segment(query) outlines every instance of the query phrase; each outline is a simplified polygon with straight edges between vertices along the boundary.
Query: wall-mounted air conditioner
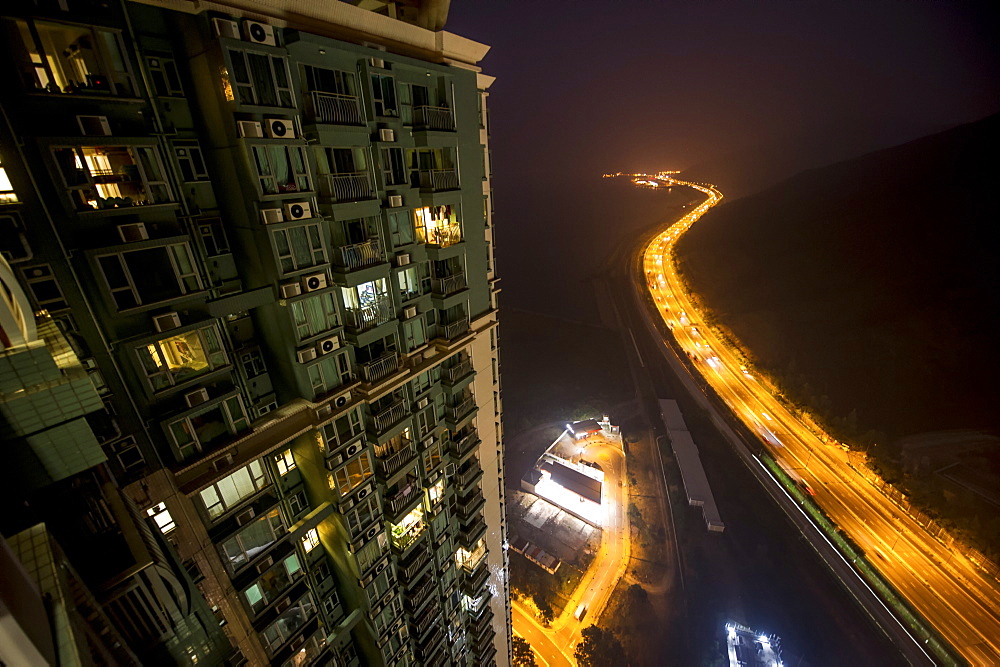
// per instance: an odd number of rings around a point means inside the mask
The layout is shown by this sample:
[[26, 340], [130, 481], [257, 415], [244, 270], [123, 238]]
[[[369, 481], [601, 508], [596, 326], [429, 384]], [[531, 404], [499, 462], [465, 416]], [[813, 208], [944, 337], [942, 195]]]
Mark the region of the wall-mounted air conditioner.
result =
[[119, 235], [123, 242], [131, 242], [145, 240], [149, 239], [149, 235], [143, 222], [138, 223], [124, 224], [117, 227]]
[[236, 21], [220, 18], [214, 18], [211, 20], [214, 36], [235, 39], [240, 39], [239, 29]]
[[282, 119], [268, 119], [265, 121], [266, 125], [267, 136], [271, 138], [280, 139], [295, 139], [296, 135], [293, 121]]
[[349, 391], [338, 396], [334, 399], [334, 403], [335, 407], [339, 409], [346, 407], [349, 403], [351, 399], [351, 394]]
[[84, 136], [111, 136], [112, 134], [108, 120], [106, 116], [90, 115], [77, 115], [76, 119], [81, 132]]
[[299, 363], [306, 363], [312, 361], [317, 358], [317, 353], [315, 349], [311, 347], [309, 348], [305, 348], [297, 351], [297, 358]]
[[397, 267], [407, 266], [411, 261], [411, 257], [409, 253], [401, 253], [396, 255], [396, 263]]
[[393, 208], [403, 207], [403, 197], [400, 195], [390, 195], [388, 198], [388, 207]]
[[357, 499], [359, 500], [363, 499], [369, 495], [371, 491], [371, 487], [364, 487], [358, 491], [357, 495]]
[[385, 62], [383, 58], [373, 57], [369, 59], [369, 65], [373, 68], [385, 69]]
[[446, 477], [450, 479], [455, 476], [457, 470], [456, 465], [452, 463], [453, 464], [448, 464], [445, 468], [445, 473]]
[[337, 455], [327, 459], [326, 458], [325, 465], [328, 470], [334, 470], [340, 466], [343, 461], [342, 455]]
[[283, 207], [287, 220], [298, 220], [307, 219], [312, 217], [311, 206], [308, 201], [298, 201], [296, 202], [292, 202], [284, 203]]
[[328, 354], [339, 349], [340, 347], [340, 341], [339, 337], [335, 336], [319, 341], [316, 346], [317, 352], [321, 355]]
[[256, 567], [257, 574], [261, 574], [271, 567], [273, 564], [273, 556], [266, 556]]
[[257, 44], [276, 46], [277, 42], [274, 29], [272, 26], [260, 22], [248, 20], [244, 20], [243, 25], [245, 41], [251, 42]]
[[192, 408], [209, 400], [209, 395], [207, 389], [203, 388], [199, 388], [195, 390], [184, 394], [184, 399], [188, 408]]
[[426, 408], [429, 404], [429, 400], [426, 396], [417, 401], [416, 405], [418, 410]]
[[298, 296], [302, 293], [301, 286], [299, 283], [289, 283], [281, 285], [279, 288], [282, 299], [286, 299]]
[[273, 208], [269, 208], [267, 209], [261, 209], [260, 212], [263, 224], [274, 224], [284, 222], [284, 215], [281, 209]]
[[233, 454], [229, 453], [214, 460], [212, 465], [216, 472], [225, 470], [232, 466], [234, 459]]
[[395, 142], [395, 133], [394, 129], [388, 128], [383, 128], [379, 130], [379, 140], [382, 142]]
[[416, 306], [409, 306], [403, 309], [403, 319], [411, 319], [417, 316], [418, 312]]
[[361, 450], [361, 444], [355, 444], [348, 446], [344, 453], [345, 457], [349, 458], [354, 456], [358, 454]]
[[256, 121], [247, 121], [243, 120], [237, 122], [238, 130], [240, 136], [246, 138], [259, 138], [263, 136], [262, 127], [261, 123]]
[[301, 277], [301, 284], [304, 292], [310, 292], [326, 288], [327, 286], [327, 278], [325, 273], [317, 273]]
[[157, 332], [161, 332], [177, 328], [181, 326], [180, 315], [176, 312], [170, 312], [155, 316], [152, 319], [154, 327]]

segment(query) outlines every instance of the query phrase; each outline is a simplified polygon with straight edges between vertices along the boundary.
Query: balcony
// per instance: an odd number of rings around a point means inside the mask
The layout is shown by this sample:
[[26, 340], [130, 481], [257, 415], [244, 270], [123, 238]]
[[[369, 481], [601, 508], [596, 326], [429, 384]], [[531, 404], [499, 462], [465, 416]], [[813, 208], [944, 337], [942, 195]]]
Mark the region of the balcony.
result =
[[485, 505], [485, 499], [481, 492], [477, 488], [470, 495], [463, 497], [457, 499], [457, 514], [462, 520], [466, 520], [481, 510]]
[[448, 451], [452, 458], [456, 460], [460, 460], [476, 449], [481, 442], [477, 434], [474, 430], [465, 434], [456, 433], [449, 442]]
[[353, 96], [317, 91], [311, 91], [313, 111], [316, 122], [323, 123], [360, 126], [364, 124], [359, 99]]
[[460, 546], [470, 548], [486, 535], [487, 528], [485, 521], [479, 518], [470, 525], [461, 529], [458, 536]]
[[452, 406], [445, 407], [445, 417], [447, 421], [456, 424], [466, 417], [470, 415], [476, 408], [474, 397], [470, 396]]
[[484, 565], [482, 565], [470, 572], [466, 571], [463, 583], [463, 588], [468, 595], [474, 596], [482, 587], [489, 578], [489, 568]]
[[[353, 333], [363, 332], [386, 323], [394, 319], [393, 305], [390, 296], [379, 296], [370, 304], [356, 308], [345, 309], [345, 326]], [[386, 376], [398, 368], [398, 358], [395, 366]], [[395, 352], [390, 353], [395, 357]]]
[[403, 468], [414, 460], [416, 456], [416, 450], [412, 443], [384, 459], [380, 458], [376, 459], [377, 470], [381, 477], [388, 478]]
[[[401, 511], [405, 509], [422, 495], [422, 488], [415, 484], [403, 488], [404, 492], [398, 493], [393, 497], [388, 499], [387, 504], [392, 518], [396, 518]], [[405, 491], [407, 487], [410, 491]]]
[[443, 371], [442, 379], [445, 384], [453, 385], [473, 372], [473, 367], [470, 359], [465, 359], [457, 364], [442, 369]]
[[330, 174], [324, 175], [325, 179], [324, 194], [336, 202], [349, 202], [370, 200], [375, 198], [374, 190], [372, 186], [372, 181], [368, 173], [364, 171]]
[[406, 601], [410, 608], [415, 611], [420, 609], [427, 600], [431, 598], [433, 592], [436, 587], [434, 581], [428, 574], [421, 581], [412, 587]]
[[459, 189], [459, 179], [456, 169], [426, 169], [419, 171], [419, 186], [421, 190], [440, 191], [454, 190]]
[[407, 531], [400, 534], [393, 533], [391, 537], [392, 545], [395, 550], [400, 553], [404, 553], [417, 543], [426, 532], [426, 527], [422, 524], [418, 523], [412, 525]]
[[464, 318], [451, 323], [439, 325], [440, 337], [448, 341], [452, 341], [466, 334], [470, 330], [470, 326], [468, 320]]
[[408, 413], [406, 399], [400, 398], [373, 415], [373, 421], [377, 432], [381, 433], [386, 431], [405, 417]]
[[430, 552], [427, 548], [416, 551], [406, 562], [400, 564], [400, 568], [401, 578], [405, 581], [409, 581], [414, 580], [415, 576], [430, 562]]
[[338, 246], [333, 249], [333, 260], [335, 265], [351, 270], [355, 270], [383, 262], [383, 254], [379, 241], [375, 238], [360, 243]]
[[484, 471], [476, 464], [471, 466], [466, 470], [457, 474], [456, 479], [460, 487], [463, 488], [467, 487], [476, 482], [482, 477]]
[[367, 383], [372, 384], [376, 383], [395, 373], [399, 370], [399, 356], [397, 352], [393, 350], [386, 353], [374, 360], [360, 364], [362, 380]]
[[438, 603], [434, 603], [429, 605], [413, 620], [413, 624], [416, 630], [414, 637], [418, 639], [426, 638], [430, 631], [438, 625], [436, 621], [440, 615], [440, 607]]
[[485, 611], [477, 618], [473, 622], [471, 626], [472, 631], [476, 636], [481, 636], [491, 624], [493, 617], [492, 611], [489, 605], [485, 605]]
[[447, 107], [425, 106], [415, 106], [413, 109], [413, 124], [415, 129], [423, 129], [453, 131], [455, 130], [455, 122], [451, 110]]
[[464, 273], [457, 273], [455, 274], [432, 280], [432, 294], [439, 296], [447, 296], [466, 289], [467, 285], [466, 279]]

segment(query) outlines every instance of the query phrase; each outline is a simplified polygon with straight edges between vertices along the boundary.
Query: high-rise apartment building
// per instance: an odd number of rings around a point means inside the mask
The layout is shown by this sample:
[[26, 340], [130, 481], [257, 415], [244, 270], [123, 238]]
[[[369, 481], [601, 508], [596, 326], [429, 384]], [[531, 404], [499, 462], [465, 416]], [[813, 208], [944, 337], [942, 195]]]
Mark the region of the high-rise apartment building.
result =
[[506, 561], [497, 312], [486, 100], [492, 79], [477, 68], [488, 47], [441, 30], [448, 2], [38, 0], [4, 5], [0, 105], [0, 422], [6, 453], [0, 525], [7, 542], [0, 563], [20, 563], [16, 582], [31, 581], [52, 617], [50, 642], [36, 638], [38, 603], [21, 609], [19, 643], [43, 656], [70, 650], [82, 664], [483, 665], [509, 663], [510, 616]]

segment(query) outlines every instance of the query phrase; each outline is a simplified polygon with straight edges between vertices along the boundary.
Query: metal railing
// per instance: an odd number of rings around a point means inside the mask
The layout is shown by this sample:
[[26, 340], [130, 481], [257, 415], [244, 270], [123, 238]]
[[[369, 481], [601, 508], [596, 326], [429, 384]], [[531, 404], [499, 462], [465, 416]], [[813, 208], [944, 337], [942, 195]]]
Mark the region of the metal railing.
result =
[[446, 407], [446, 417], [453, 421], [457, 421], [470, 413], [475, 407], [475, 402], [473, 397], [469, 396], [459, 403]]
[[463, 456], [475, 448], [479, 443], [478, 435], [473, 432], [460, 437], [457, 433], [451, 440], [449, 450], [453, 456], [459, 457]]
[[357, 172], [326, 174], [326, 194], [339, 202], [343, 202], [367, 200], [375, 198], [371, 179], [368, 173], [364, 171]]
[[442, 107], [423, 105], [413, 107], [413, 123], [415, 127], [425, 128], [435, 130], [442, 130], [451, 131], [455, 130], [455, 122], [451, 110], [447, 107]]
[[417, 455], [415, 448], [412, 443], [384, 459], [377, 458], [377, 465], [381, 473], [385, 476], [389, 476], [401, 469]]
[[483, 473], [481, 469], [477, 464], [469, 469], [457, 475], [457, 479], [460, 486], [466, 486], [477, 478], [477, 477]]
[[371, 239], [360, 243], [338, 246], [334, 248], [334, 264], [352, 270], [375, 264], [381, 262], [383, 258], [381, 247], [378, 239]]
[[430, 561], [429, 550], [424, 549], [415, 552], [416, 556], [412, 561], [402, 566], [401, 572], [403, 580], [411, 580], [416, 573], [418, 572]]
[[409, 492], [403, 493], [399, 493], [388, 501], [389, 509], [392, 514], [396, 514], [402, 509], [412, 503], [422, 492], [421, 488], [418, 485], [414, 484], [409, 487]]
[[470, 373], [471, 373], [473, 369], [471, 361], [467, 359], [453, 366], [449, 367], [443, 369], [443, 379], [446, 383], [453, 384]]
[[314, 114], [316, 122], [351, 125], [363, 125], [364, 121], [362, 116], [360, 103], [358, 98], [353, 96], [317, 91], [311, 91]]
[[451, 223], [443, 223], [426, 229], [418, 228], [418, 237], [423, 242], [443, 248], [462, 242], [462, 236], [461, 225], [457, 222]]
[[456, 169], [427, 169], [419, 171], [420, 188], [436, 191], [459, 189], [459, 179]]
[[468, 332], [469, 330], [469, 323], [467, 319], [463, 319], [447, 324], [440, 325], [441, 336], [447, 340], [452, 340]]
[[457, 273], [455, 274], [432, 280], [432, 293], [439, 295], [446, 296], [457, 292], [466, 288], [467, 284], [464, 273]]
[[393, 306], [391, 298], [384, 296], [379, 296], [374, 302], [359, 308], [345, 309], [345, 325], [350, 329], [356, 332], [364, 331], [386, 323], [394, 318]]
[[406, 403], [405, 399], [399, 399], [373, 416], [373, 422], [377, 430], [382, 433], [403, 418], [407, 414]]

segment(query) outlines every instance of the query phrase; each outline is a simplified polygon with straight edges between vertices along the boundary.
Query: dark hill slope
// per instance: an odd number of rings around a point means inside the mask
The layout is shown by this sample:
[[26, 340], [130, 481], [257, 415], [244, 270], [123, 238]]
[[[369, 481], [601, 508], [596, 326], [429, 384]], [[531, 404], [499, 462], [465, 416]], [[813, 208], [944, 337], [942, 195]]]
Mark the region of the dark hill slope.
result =
[[1000, 114], [909, 143], [822, 168], [807, 171], [761, 193], [724, 205], [706, 215], [679, 243], [682, 268], [707, 306], [797, 398], [811, 404], [846, 436], [879, 431], [891, 440], [909, 434], [937, 429], [984, 428], [1000, 432], [1000, 247], [997, 241], [1000, 139]]

